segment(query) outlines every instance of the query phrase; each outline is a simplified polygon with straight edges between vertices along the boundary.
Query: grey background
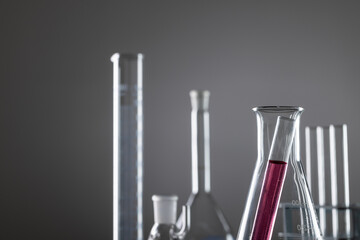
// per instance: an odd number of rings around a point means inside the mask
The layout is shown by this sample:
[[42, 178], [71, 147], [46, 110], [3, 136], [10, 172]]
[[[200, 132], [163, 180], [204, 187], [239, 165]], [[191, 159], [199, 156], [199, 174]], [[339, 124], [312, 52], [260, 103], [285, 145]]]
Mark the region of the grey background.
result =
[[360, 4], [356, 1], [284, 1], [259, 2], [217, 1], [0, 1], [0, 92], [1, 126], [0, 163], [0, 239], [112, 239], [112, 67], [109, 59], [113, 52], [141, 52], [146, 55], [144, 72], [145, 156], [144, 209], [145, 235], [149, 232], [152, 222], [152, 207], [150, 198], [153, 193], [178, 194], [183, 205], [191, 191], [190, 158], [190, 103], [188, 93], [193, 88], [209, 89], [212, 95], [210, 121], [211, 129], [212, 187], [214, 195], [226, 214], [235, 233], [238, 227], [256, 157], [256, 123], [251, 108], [258, 105], [302, 105], [306, 110], [302, 118], [302, 126], [335, 123], [349, 123], [351, 201], [360, 201], [358, 189], [360, 163], [357, 157], [360, 153], [358, 142], [360, 137], [359, 122]]

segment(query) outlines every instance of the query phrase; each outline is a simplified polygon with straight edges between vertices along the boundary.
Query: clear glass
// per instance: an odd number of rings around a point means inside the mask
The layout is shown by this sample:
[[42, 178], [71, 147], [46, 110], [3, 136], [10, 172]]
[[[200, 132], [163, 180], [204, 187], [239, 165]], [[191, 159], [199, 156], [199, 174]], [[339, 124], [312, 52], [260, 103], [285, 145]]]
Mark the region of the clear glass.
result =
[[305, 127], [306, 153], [306, 170], [309, 187], [314, 197], [314, 203], [318, 206], [320, 227], [326, 239], [335, 239], [342, 238], [351, 239], [354, 235], [352, 220], [352, 215], [350, 205], [349, 172], [347, 125], [337, 125]]
[[143, 88], [143, 54], [123, 54], [115, 53], [111, 58], [113, 65], [113, 240], [143, 240], [143, 234], [142, 197], [143, 195]]
[[175, 227], [175, 225], [171, 224], [164, 224], [154, 223], [153, 227], [151, 229], [150, 236], [149, 234], [148, 240], [168, 240], [172, 239], [170, 235], [170, 233]]
[[295, 121], [291, 119], [283, 117], [278, 117], [275, 130], [274, 136], [272, 141], [270, 153], [268, 159], [265, 175], [261, 190], [251, 235], [251, 239], [255, 240], [260, 239], [266, 240], [271, 239], [274, 224], [277, 212], [282, 190], [286, 174], [290, 152], [294, 137], [295, 129]]
[[148, 240], [182, 240], [185, 236], [188, 231], [190, 226], [189, 215], [189, 209], [187, 206], [183, 206], [182, 219], [185, 224], [183, 225], [184, 227], [180, 229], [177, 228], [175, 224], [176, 223], [177, 201], [178, 200], [177, 196], [165, 196], [155, 195], [152, 197], [154, 208], [154, 224], [151, 230], [149, 235]]
[[[248, 195], [238, 233], [237, 240], [246, 240], [251, 239], [251, 232], [253, 227], [258, 201], [260, 197], [262, 183], [264, 180], [266, 168], [276, 124], [278, 116], [289, 118], [295, 120], [295, 134], [289, 159], [289, 165], [285, 179], [283, 189], [280, 200], [280, 211], [274, 225], [272, 239], [322, 239], [320, 228], [318, 223], [317, 216], [310, 192], [307, 184], [300, 158], [300, 138], [299, 133], [300, 117], [304, 108], [289, 106], [265, 106], [263, 107], [257, 107], [253, 109], [256, 114], [257, 124], [257, 158], [253, 175], [250, 186]], [[292, 205], [296, 204], [300, 206], [299, 214], [295, 216], [288, 223], [278, 216], [283, 213], [284, 209], [288, 204]], [[287, 234], [286, 228], [289, 224], [297, 226], [297, 231], [292, 234]]]
[[[223, 213], [216, 202], [211, 193], [210, 176], [210, 151], [209, 120], [209, 99], [210, 95], [209, 91], [198, 91], [192, 90], [190, 94], [192, 108], [191, 117], [192, 141], [192, 192], [187, 203], [190, 207], [190, 217], [191, 225], [190, 230], [184, 239], [191, 240], [233, 240], [230, 227]], [[177, 224], [182, 225], [181, 219]]]
[[351, 215], [352, 219], [353, 233], [353, 239], [360, 239], [360, 204], [352, 204], [352, 206], [350, 208]]

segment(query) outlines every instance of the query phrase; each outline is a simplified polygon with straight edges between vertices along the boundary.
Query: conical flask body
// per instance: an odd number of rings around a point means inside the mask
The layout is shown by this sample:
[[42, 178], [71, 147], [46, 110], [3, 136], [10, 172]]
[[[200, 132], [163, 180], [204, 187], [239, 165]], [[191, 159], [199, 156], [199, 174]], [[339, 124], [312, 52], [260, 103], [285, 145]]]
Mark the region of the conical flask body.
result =
[[185, 239], [192, 240], [233, 240], [230, 230], [230, 228], [221, 210], [215, 201], [211, 193], [199, 193], [197, 194], [191, 194], [187, 204], [190, 205], [191, 213], [191, 225], [190, 230]]

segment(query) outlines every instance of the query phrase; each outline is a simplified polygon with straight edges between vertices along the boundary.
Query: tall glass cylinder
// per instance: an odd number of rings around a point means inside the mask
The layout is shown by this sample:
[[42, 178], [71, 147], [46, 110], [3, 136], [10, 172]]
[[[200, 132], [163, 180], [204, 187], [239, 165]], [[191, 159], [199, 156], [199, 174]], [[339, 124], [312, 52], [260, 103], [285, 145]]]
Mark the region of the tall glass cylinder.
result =
[[115, 53], [111, 58], [113, 65], [113, 240], [143, 240], [143, 222], [142, 207], [143, 185], [143, 54], [123, 54]]
[[[300, 138], [299, 134], [300, 116], [304, 109], [300, 107], [284, 106], [266, 106], [264, 107], [257, 107], [253, 109], [256, 114], [257, 124], [257, 158], [253, 175], [248, 195], [239, 229], [237, 240], [246, 240], [251, 239], [251, 234], [253, 226], [257, 207], [261, 192], [261, 187], [264, 180], [271, 145], [278, 117], [285, 117], [295, 120], [295, 135], [289, 160], [289, 164], [280, 201], [280, 206], [286, 206], [298, 208], [298, 211], [286, 222], [282, 222], [282, 217], [276, 217], [273, 234], [272, 235], [273, 239], [321, 239], [322, 237], [317, 218], [317, 216], [307, 184], [300, 159]], [[293, 236], [285, 235], [283, 230], [288, 224], [296, 226], [297, 230]]]
[[189, 231], [186, 235], [184, 239], [191, 240], [233, 240], [233, 239], [229, 225], [223, 213], [217, 204], [211, 193], [210, 174], [210, 139], [209, 116], [209, 103], [210, 91], [198, 91], [192, 90], [190, 94], [192, 108], [191, 117], [192, 169], [192, 192], [187, 203], [190, 207], [190, 220], [191, 226]]

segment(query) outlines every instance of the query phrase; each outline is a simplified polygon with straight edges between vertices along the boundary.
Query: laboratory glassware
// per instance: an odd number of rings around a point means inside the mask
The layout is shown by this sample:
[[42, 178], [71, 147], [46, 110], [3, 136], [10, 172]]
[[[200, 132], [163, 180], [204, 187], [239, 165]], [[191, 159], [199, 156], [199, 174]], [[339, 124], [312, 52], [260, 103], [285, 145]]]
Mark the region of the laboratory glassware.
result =
[[[306, 174], [310, 189], [314, 198], [314, 203], [318, 205], [320, 227], [325, 237], [331, 239], [345, 238], [350, 240], [354, 235], [354, 226], [352, 218], [352, 211], [356, 211], [355, 208], [350, 206], [349, 172], [347, 124], [341, 125], [317, 126], [311, 127], [309, 126], [305, 128], [306, 164]], [[354, 225], [360, 224], [360, 222]]]
[[[278, 117], [284, 117], [289, 118], [295, 121], [295, 134], [291, 150], [287, 172], [284, 183], [282, 194], [280, 200], [280, 209], [287, 204], [296, 204], [300, 206], [298, 214], [293, 217], [290, 222], [283, 222], [281, 218], [277, 217], [274, 224], [272, 238], [275, 239], [281, 238], [290, 239], [322, 239], [321, 231], [318, 222], [317, 215], [307, 183], [300, 158], [300, 138], [299, 133], [300, 117], [304, 108], [292, 106], [262, 106], [252, 109], [256, 113], [257, 125], [257, 157], [253, 174], [251, 181], [249, 190], [238, 232], [237, 240], [246, 240], [251, 239], [251, 233], [254, 226], [254, 222], [258, 201], [260, 197], [262, 184], [264, 180], [266, 167], [271, 145], [275, 130], [276, 123]], [[292, 235], [287, 234], [282, 230], [287, 227], [288, 224], [297, 226], [297, 231]]]
[[256, 240], [260, 239], [267, 240], [271, 239], [274, 223], [275, 221], [279, 203], [287, 169], [290, 152], [294, 137], [295, 129], [295, 120], [283, 117], [278, 117], [272, 142], [265, 172], [265, 176], [263, 181], [257, 208], [253, 227], [251, 235], [251, 239]]
[[183, 225], [181, 229], [177, 229], [176, 225], [177, 203], [178, 197], [173, 195], [171, 196], [167, 196], [153, 195], [152, 199], [154, 208], [154, 224], [151, 230], [149, 235], [148, 240], [183, 240], [190, 227], [189, 211], [189, 207], [185, 205], [182, 210], [182, 220], [185, 224]]
[[[200, 91], [192, 90], [190, 93], [191, 104], [192, 108], [191, 115], [191, 132], [192, 154], [192, 192], [187, 203], [190, 207], [191, 229], [185, 237], [186, 240], [233, 240], [230, 227], [222, 211], [219, 207], [211, 193], [210, 178], [210, 158], [209, 113], [209, 103], [210, 91]], [[180, 219], [178, 223], [179, 227], [183, 224]]]
[[143, 185], [143, 58], [143, 54], [124, 54], [114, 53], [111, 58], [113, 65], [113, 240], [143, 240], [143, 222], [142, 207]]

